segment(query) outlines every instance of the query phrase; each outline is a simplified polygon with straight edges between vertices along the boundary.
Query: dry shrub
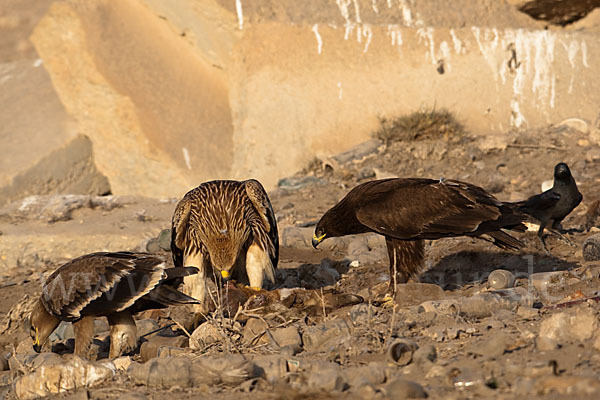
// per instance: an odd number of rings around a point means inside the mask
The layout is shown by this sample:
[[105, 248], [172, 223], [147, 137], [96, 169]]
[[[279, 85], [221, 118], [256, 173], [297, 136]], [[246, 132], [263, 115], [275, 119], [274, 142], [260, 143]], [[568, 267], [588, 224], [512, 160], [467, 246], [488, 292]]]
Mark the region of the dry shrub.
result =
[[461, 123], [457, 121], [453, 114], [445, 109], [437, 110], [434, 108], [430, 110], [420, 110], [407, 115], [402, 116], [391, 119], [383, 117], [379, 117], [380, 123], [380, 128], [375, 132], [374, 136], [388, 145], [392, 142], [416, 140], [429, 138], [430, 139], [441, 137], [459, 136], [464, 133], [464, 129]]

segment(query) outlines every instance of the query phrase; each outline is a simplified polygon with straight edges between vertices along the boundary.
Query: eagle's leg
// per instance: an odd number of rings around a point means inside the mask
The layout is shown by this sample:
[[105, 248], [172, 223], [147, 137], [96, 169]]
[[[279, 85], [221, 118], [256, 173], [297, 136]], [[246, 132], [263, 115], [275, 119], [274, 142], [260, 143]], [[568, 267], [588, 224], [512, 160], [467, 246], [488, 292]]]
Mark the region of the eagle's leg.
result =
[[267, 277], [274, 284], [274, 269], [270, 258], [267, 252], [261, 248], [258, 244], [252, 243], [249, 247], [246, 254], [246, 270], [250, 286], [253, 290], [258, 290], [262, 288], [264, 278]]
[[82, 358], [92, 359], [92, 355], [90, 351], [93, 340], [94, 334], [94, 317], [89, 316], [81, 318], [79, 321], [72, 323], [75, 337], [75, 345], [74, 354]]
[[125, 310], [117, 313], [112, 314], [107, 317], [110, 328], [110, 343], [109, 358], [115, 358], [133, 351], [137, 346], [137, 328], [134, 319], [129, 311]]
[[193, 275], [185, 276], [183, 279], [184, 283], [183, 292], [199, 301], [200, 304], [197, 304], [193, 306], [197, 315], [205, 315], [208, 313], [207, 294], [207, 275], [208, 267], [202, 254], [199, 252], [194, 254], [187, 254], [184, 259], [184, 266], [192, 266], [198, 268], [198, 273]]
[[390, 263], [390, 281], [388, 290], [385, 298], [391, 300], [395, 297], [395, 291], [397, 283], [406, 283], [412, 277], [416, 276], [422, 271], [424, 264], [424, 240], [406, 241], [386, 237], [386, 242]]

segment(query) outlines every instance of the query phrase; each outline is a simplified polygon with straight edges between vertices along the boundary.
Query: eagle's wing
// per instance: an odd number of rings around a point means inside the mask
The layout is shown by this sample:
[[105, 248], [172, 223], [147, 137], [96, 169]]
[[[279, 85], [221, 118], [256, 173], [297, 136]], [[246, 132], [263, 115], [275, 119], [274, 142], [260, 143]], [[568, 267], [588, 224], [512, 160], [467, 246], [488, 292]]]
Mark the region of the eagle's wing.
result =
[[136, 253], [122, 252], [110, 253], [103, 252], [84, 255], [65, 264], [58, 269], [49, 277], [44, 286], [42, 296], [42, 301], [46, 309], [51, 313], [65, 320], [76, 320], [84, 316], [107, 315], [127, 309], [142, 297], [148, 294], [167, 277], [164, 260], [151, 255]]
[[258, 237], [263, 249], [268, 252], [273, 266], [275, 269], [278, 263], [279, 249], [279, 244], [277, 224], [275, 215], [267, 193], [261, 184], [257, 180], [251, 179], [244, 181], [247, 195], [250, 199], [254, 209], [260, 218], [260, 222], [255, 219], [251, 219], [251, 224], [254, 235]]
[[171, 248], [174, 264], [177, 268], [183, 266], [183, 252], [185, 248], [185, 242], [191, 210], [192, 202], [186, 195], [177, 205], [172, 218], [171, 237]]
[[501, 228], [520, 224], [522, 217], [479, 187], [462, 182], [450, 180], [406, 179], [380, 181], [381, 187], [375, 187], [362, 195], [364, 199], [356, 211], [356, 216], [359, 222], [376, 232], [396, 239], [434, 239], [448, 236], [475, 235], [497, 230]]

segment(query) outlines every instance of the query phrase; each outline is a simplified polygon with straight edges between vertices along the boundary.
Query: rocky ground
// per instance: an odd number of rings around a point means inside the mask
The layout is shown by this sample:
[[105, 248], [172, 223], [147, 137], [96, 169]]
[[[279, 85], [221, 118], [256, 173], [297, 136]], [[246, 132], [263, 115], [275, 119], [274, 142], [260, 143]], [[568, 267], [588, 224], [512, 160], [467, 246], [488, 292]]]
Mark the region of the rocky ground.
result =
[[[73, 333], [69, 325], [60, 326], [52, 337], [54, 353], [34, 354], [23, 323], [33, 300], [39, 295], [41, 279], [66, 259], [95, 250], [151, 250], [170, 258], [159, 232], [169, 226], [176, 199], [163, 200], [123, 197], [61, 196], [30, 197], [0, 209], [0, 225], [3, 266], [0, 282], [1, 337], [0, 390], [2, 397], [27, 399], [61, 392], [61, 398], [94, 399], [192, 398], [208, 394], [215, 398], [442, 398], [598, 398], [600, 391], [600, 367], [599, 304], [600, 263], [583, 259], [582, 247], [598, 230], [597, 212], [600, 148], [587, 142], [585, 122], [571, 121], [539, 131], [512, 132], [507, 139], [478, 141], [460, 130], [447, 130], [443, 136], [428, 135], [385, 141], [375, 139], [327, 160], [316, 160], [296, 175], [279, 181], [279, 188], [270, 194], [279, 223], [281, 255], [275, 288], [255, 294], [232, 284], [215, 294], [219, 305], [209, 319], [193, 331], [189, 310], [182, 307], [139, 314], [140, 348], [133, 356], [107, 360], [107, 325], [99, 319], [95, 344], [99, 361], [89, 362], [72, 357]], [[518, 200], [540, 191], [543, 181], [551, 180], [554, 164], [567, 161], [584, 196], [582, 204], [562, 222], [574, 246], [549, 236], [550, 256], [544, 254], [533, 231], [519, 236], [528, 246], [520, 252], [504, 252], [481, 240], [463, 238], [438, 240], [427, 244], [427, 268], [418, 281], [398, 286], [395, 307], [381, 307], [372, 303], [385, 289], [389, 278], [387, 257], [382, 237], [370, 235], [329, 239], [314, 251], [309, 243], [317, 219], [352, 187], [367, 180], [392, 176], [412, 176], [461, 179], [482, 186], [502, 200]], [[511, 272], [491, 275], [498, 268]]]

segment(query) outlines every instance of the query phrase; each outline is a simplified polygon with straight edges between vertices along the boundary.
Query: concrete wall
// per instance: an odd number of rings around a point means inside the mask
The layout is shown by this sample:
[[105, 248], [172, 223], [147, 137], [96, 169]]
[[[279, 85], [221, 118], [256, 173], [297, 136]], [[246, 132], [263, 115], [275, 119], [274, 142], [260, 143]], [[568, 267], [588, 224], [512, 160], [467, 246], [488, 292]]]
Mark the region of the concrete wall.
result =
[[570, 118], [583, 119], [592, 135], [600, 110], [599, 70], [600, 50], [599, 29], [566, 30], [554, 28], [548, 30], [504, 1], [462, 0], [446, 4], [435, 1], [384, 0], [296, 1], [152, 0], [68, 0], [55, 3], [32, 37], [64, 106], [77, 122], [80, 132], [93, 139], [97, 168], [108, 177], [114, 193], [177, 197], [206, 179], [256, 177], [272, 188], [279, 178], [294, 173], [315, 156], [333, 155], [369, 138], [378, 125], [377, 116], [390, 117], [425, 107], [445, 107], [456, 113], [467, 128], [482, 136], [499, 138], [509, 129], [538, 128]]

